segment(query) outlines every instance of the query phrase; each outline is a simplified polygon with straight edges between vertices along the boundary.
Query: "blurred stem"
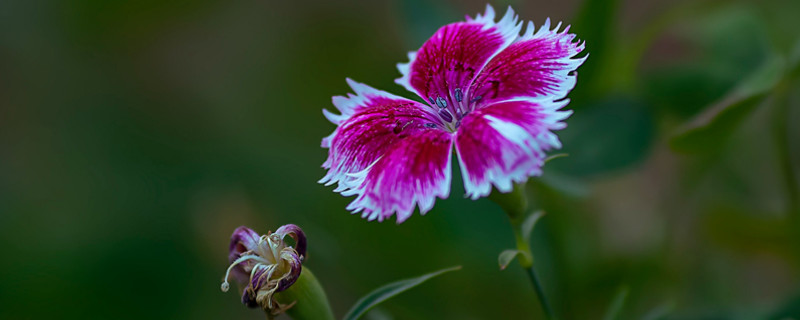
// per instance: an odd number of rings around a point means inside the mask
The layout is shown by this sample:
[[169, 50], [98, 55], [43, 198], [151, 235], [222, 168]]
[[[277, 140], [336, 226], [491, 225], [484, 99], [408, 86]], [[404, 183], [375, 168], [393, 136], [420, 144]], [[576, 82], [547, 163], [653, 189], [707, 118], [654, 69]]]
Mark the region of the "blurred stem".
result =
[[553, 312], [549, 304], [541, 283], [533, 265], [533, 255], [529, 244], [528, 237], [523, 229], [523, 222], [525, 221], [528, 204], [524, 183], [515, 184], [511, 192], [503, 194], [496, 190], [490, 194], [489, 199], [498, 204], [506, 213], [509, 217], [516, 244], [516, 248], [522, 253], [518, 255], [519, 263], [525, 270], [535, 290], [546, 319], [555, 319]]
[[[304, 266], [298, 279], [287, 289], [281, 292], [275, 294], [275, 299], [280, 303], [285, 305], [295, 304], [286, 311], [287, 315], [296, 320], [303, 320], [307, 319], [314, 320], [333, 320], [334, 316], [323, 288], [309, 268]], [[269, 312], [266, 317], [270, 319]]]

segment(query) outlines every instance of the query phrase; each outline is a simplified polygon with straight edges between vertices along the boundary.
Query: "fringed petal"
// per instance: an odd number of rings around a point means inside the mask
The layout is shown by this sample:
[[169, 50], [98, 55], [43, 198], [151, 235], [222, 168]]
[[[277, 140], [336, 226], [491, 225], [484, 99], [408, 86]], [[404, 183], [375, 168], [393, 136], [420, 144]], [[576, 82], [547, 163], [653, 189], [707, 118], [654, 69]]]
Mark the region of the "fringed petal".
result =
[[458, 105], [468, 102], [467, 89], [475, 77], [492, 57], [512, 43], [518, 36], [522, 26], [513, 10], [509, 7], [506, 13], [499, 21], [495, 22], [495, 10], [487, 4], [486, 13], [473, 18], [467, 17], [466, 21], [449, 24], [441, 28], [415, 52], [409, 53], [409, 62], [398, 64], [398, 69], [402, 76], [395, 82], [416, 93], [431, 105], [449, 109], [452, 114], [458, 114]]
[[442, 130], [433, 129], [415, 133], [400, 140], [380, 158], [363, 171], [351, 175], [353, 179], [348, 188], [341, 193], [346, 196], [357, 195], [357, 198], [346, 208], [354, 213], [361, 212], [363, 218], [382, 221], [397, 213], [397, 223], [401, 223], [411, 216], [417, 204], [422, 215], [432, 208], [436, 197], [446, 198], [450, 193], [451, 173], [452, 134]]
[[551, 131], [563, 129], [566, 125], [562, 121], [570, 115], [572, 111], [559, 111], [568, 101], [553, 102], [545, 101], [524, 101], [519, 100], [498, 103], [474, 111], [464, 118], [456, 136], [455, 143], [467, 195], [473, 199], [489, 195], [492, 185], [502, 192], [511, 192], [514, 182], [525, 182], [528, 177], [541, 174], [541, 167], [547, 151], [561, 147], [558, 137]]
[[489, 105], [494, 102], [505, 101], [517, 98], [558, 100], [564, 98], [575, 85], [576, 81], [576, 69], [585, 61], [586, 57], [575, 58], [575, 56], [584, 50], [584, 43], [575, 40], [576, 35], [568, 33], [569, 26], [560, 31], [561, 23], [551, 30], [550, 20], [548, 19], [537, 31], [532, 22], [529, 22], [525, 33], [512, 44], [495, 56], [486, 66], [477, 77], [470, 89], [471, 98], [478, 100], [478, 107]]
[[329, 186], [338, 182], [337, 193], [352, 186], [350, 174], [364, 170], [404, 138], [422, 131], [442, 128], [443, 124], [429, 107], [414, 101], [395, 96], [348, 79], [348, 82], [355, 92], [347, 97], [339, 96], [333, 98], [333, 103], [342, 115], [338, 115], [325, 111], [327, 118], [339, 126], [331, 135], [323, 139], [322, 146], [329, 149], [328, 159], [321, 166], [329, 171], [319, 182]]

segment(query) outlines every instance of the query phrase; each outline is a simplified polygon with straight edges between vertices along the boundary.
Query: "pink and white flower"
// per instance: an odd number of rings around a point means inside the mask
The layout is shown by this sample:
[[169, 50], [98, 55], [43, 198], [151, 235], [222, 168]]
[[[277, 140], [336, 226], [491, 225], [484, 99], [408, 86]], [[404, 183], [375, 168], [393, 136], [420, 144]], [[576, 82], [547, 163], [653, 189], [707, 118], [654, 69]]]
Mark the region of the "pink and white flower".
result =
[[436, 197], [445, 198], [450, 194], [452, 150], [456, 151], [467, 195], [473, 199], [489, 195], [493, 186], [502, 192], [511, 192], [514, 182], [524, 182], [528, 177], [539, 175], [547, 151], [562, 147], [553, 131], [566, 128], [564, 121], [572, 112], [560, 110], [570, 102], [566, 96], [576, 83], [576, 70], [587, 57], [575, 58], [584, 48], [584, 44], [575, 40], [575, 35], [568, 33], [569, 26], [560, 31], [561, 23], [552, 29], [549, 18], [538, 30], [530, 21], [521, 36], [522, 24], [511, 9], [496, 23], [494, 9], [487, 5], [485, 14], [443, 26], [415, 52], [409, 53], [410, 62], [397, 65], [402, 76], [395, 81], [423, 99], [423, 103], [401, 97], [346, 79], [355, 94], [333, 97], [333, 104], [341, 114], [323, 110], [325, 117], [338, 126], [332, 134], [322, 140], [322, 147], [330, 149], [323, 167], [329, 171], [319, 182], [328, 185], [337, 184], [335, 191], [347, 196], [357, 196], [347, 209], [368, 219], [382, 221], [397, 213], [397, 222], [401, 223], [410, 217], [418, 205], [422, 215], [431, 209]]

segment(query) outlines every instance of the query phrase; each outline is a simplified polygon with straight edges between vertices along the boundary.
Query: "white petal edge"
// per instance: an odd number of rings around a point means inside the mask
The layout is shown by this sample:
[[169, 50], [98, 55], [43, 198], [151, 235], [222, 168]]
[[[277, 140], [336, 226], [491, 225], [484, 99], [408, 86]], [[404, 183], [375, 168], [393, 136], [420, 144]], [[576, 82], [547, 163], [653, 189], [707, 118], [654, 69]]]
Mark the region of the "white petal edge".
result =
[[[574, 47], [575, 53], [566, 57], [554, 60], [565, 66], [555, 71], [554, 74], [559, 81], [556, 93], [543, 96], [535, 100], [541, 100], [545, 99], [554, 100], [564, 99], [570, 91], [575, 87], [577, 79], [577, 73], [575, 70], [585, 62], [589, 55], [587, 54], [579, 58], [573, 58], [585, 50], [585, 41], [581, 41]], [[525, 31], [521, 37], [517, 38], [514, 42], [515, 43], [538, 39], [548, 39], [561, 42], [568, 42], [573, 43], [577, 35], [568, 33], [571, 26], [567, 25], [564, 29], [560, 31], [563, 22], [560, 22], [551, 30], [551, 21], [548, 17], [544, 24], [537, 30], [533, 22], [528, 21]]]
[[[522, 22], [518, 18], [513, 9], [509, 6], [504, 16], [497, 22], [494, 21], [496, 13], [493, 7], [488, 3], [484, 15], [476, 14], [476, 18], [466, 17], [466, 22], [483, 24], [483, 30], [496, 27], [501, 36], [506, 40], [503, 44], [481, 67], [479, 71], [496, 55], [514, 42], [518, 37], [522, 28]], [[410, 84], [410, 71], [416, 59], [418, 51], [412, 51], [408, 53], [408, 62], [397, 64], [398, 71], [402, 74], [400, 78], [395, 79], [395, 83], [399, 84], [409, 91], [416, 94], [425, 100], [426, 98], [421, 96]], [[476, 75], [480, 73], [476, 71]]]
[[[357, 82], [347, 77], [346, 81], [355, 94], [349, 92], [347, 96], [334, 96], [331, 101], [335, 107], [341, 114], [336, 114], [324, 108], [323, 113], [328, 120], [337, 125], [337, 128], [329, 135], [323, 138], [321, 143], [321, 147], [330, 149], [332, 141], [335, 137], [338, 130], [338, 126], [352, 117], [356, 112], [358, 107], [366, 104], [372, 99], [376, 97], [382, 97], [390, 99], [405, 100], [412, 101], [384, 91], [376, 89], [365, 84]], [[332, 168], [332, 164], [329, 157], [322, 165], [323, 168], [328, 169], [326, 175], [317, 182], [329, 186], [338, 182], [339, 184], [336, 190], [346, 188], [352, 178], [338, 168]]]
[[523, 148], [528, 156], [528, 160], [510, 173], [506, 173], [498, 166], [489, 169], [483, 182], [478, 185], [472, 183], [457, 146], [458, 159], [461, 169], [466, 195], [473, 200], [490, 195], [493, 186], [503, 193], [511, 192], [513, 188], [513, 183], [522, 183], [532, 176], [542, 175], [541, 167], [543, 166], [547, 151], [561, 148], [562, 144], [558, 138], [551, 130], [560, 130], [567, 126], [563, 121], [571, 115], [573, 111], [558, 111], [569, 103], [568, 98], [557, 102], [534, 100], [528, 100], [532, 103], [543, 105], [542, 112], [549, 114], [543, 120], [543, 124], [547, 129], [534, 136], [518, 125], [489, 115], [484, 116], [494, 130], [508, 140]]
[[[379, 205], [363, 195], [366, 191], [366, 178], [374, 165], [379, 159], [374, 162], [368, 168], [357, 173], [349, 174], [350, 178], [347, 182], [345, 188], [341, 190], [337, 189], [343, 196], [358, 196], [345, 208], [353, 214], [361, 212], [361, 217], [371, 221], [377, 220], [380, 222], [396, 214], [397, 224], [400, 224], [412, 216], [414, 211], [418, 206], [421, 215], [424, 215], [433, 208], [436, 198], [445, 199], [449, 196], [452, 182], [452, 156], [453, 140], [448, 151], [446, 166], [444, 170], [444, 180], [437, 188], [433, 190], [431, 196], [421, 197], [417, 192], [409, 201], [409, 208], [404, 210], [395, 204], [387, 211], [381, 211]], [[379, 181], [375, 188], [378, 189], [383, 181]]]

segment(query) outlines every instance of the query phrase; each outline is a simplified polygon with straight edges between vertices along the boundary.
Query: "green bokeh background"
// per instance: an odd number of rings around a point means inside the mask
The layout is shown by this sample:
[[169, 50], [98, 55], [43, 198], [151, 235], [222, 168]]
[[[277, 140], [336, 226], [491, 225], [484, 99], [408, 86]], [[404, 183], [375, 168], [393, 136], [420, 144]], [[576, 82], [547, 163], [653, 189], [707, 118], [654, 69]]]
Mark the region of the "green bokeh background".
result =
[[[241, 224], [263, 233], [290, 222], [303, 227], [309, 239], [308, 265], [322, 282], [339, 317], [362, 295], [384, 283], [454, 265], [464, 267], [387, 302], [367, 315], [368, 319], [525, 319], [541, 315], [532, 289], [517, 264], [500, 272], [496, 254], [514, 245], [507, 218], [491, 201], [465, 199], [457, 171], [450, 199], [442, 200], [424, 217], [416, 215], [403, 224], [368, 222], [346, 212], [347, 199], [316, 183], [327, 152], [318, 145], [334, 128], [321, 114], [332, 96], [348, 93], [345, 77], [412, 98], [392, 80], [399, 76], [395, 66], [442, 25], [482, 11], [482, 1], [212, 1], [10, 1], [0, 3], [0, 319], [203, 319], [264, 318], [260, 311], [243, 308], [236, 293], [220, 292], [230, 232]], [[796, 190], [800, 160], [800, 88], [796, 69], [800, 35], [800, 2], [793, 0], [737, 1], [536, 1], [493, 2], [500, 13], [510, 3], [523, 19], [540, 24], [548, 17], [575, 25], [571, 30], [586, 41], [590, 59], [581, 69], [570, 107], [576, 111], [560, 135], [569, 157], [555, 160], [528, 187], [535, 206], [548, 212], [535, 231], [532, 242], [537, 267], [556, 310], [564, 319], [602, 319], [615, 298], [625, 297], [618, 319], [800, 319], [800, 212]], [[709, 137], [685, 140], [682, 148], [673, 141], [706, 110], [718, 102], [764, 64], [782, 60], [780, 83], [757, 103], [736, 109]]]

